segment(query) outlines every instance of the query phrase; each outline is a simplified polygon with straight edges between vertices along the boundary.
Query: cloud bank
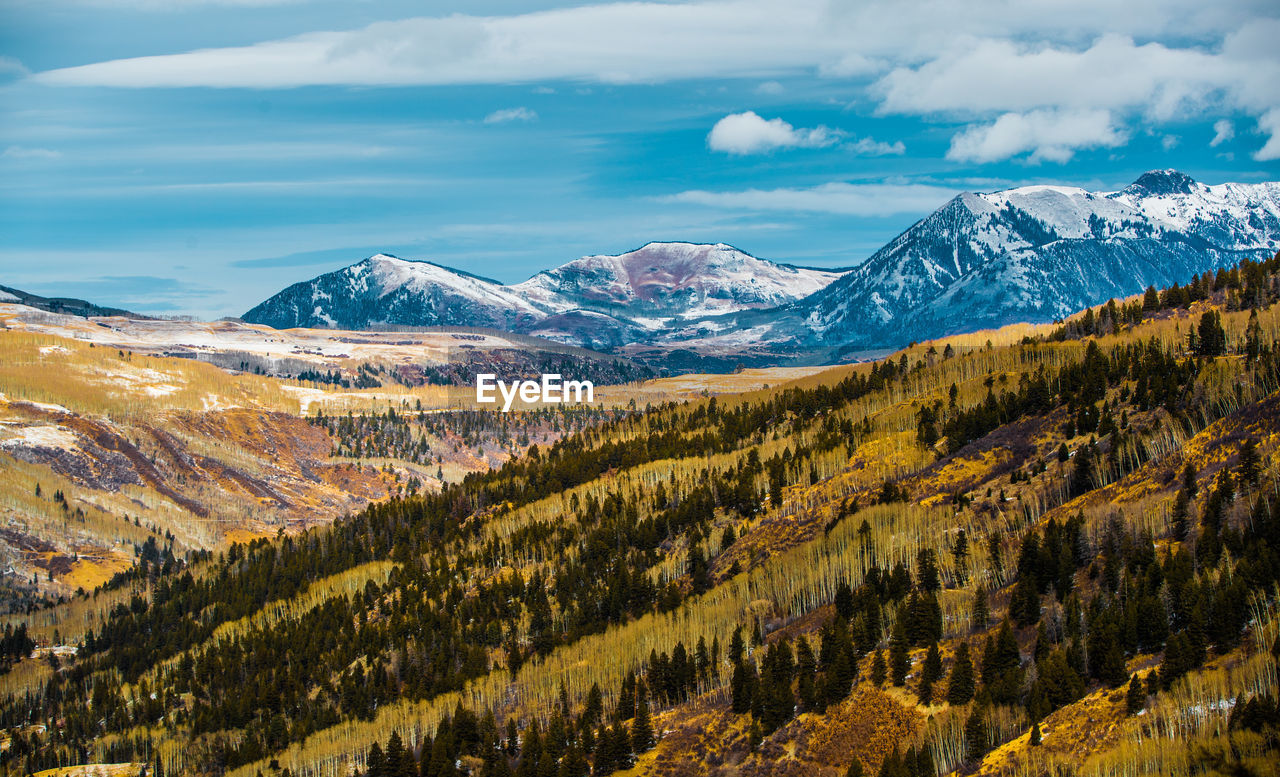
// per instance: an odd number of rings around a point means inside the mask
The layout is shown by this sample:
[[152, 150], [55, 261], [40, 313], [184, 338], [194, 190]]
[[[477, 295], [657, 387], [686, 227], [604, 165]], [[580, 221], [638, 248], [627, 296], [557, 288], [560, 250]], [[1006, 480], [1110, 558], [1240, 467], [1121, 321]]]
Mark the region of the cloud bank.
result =
[[[1190, 0], [1047, 0], [1018, 4], [998, 2], [946, 3], [935, 0], [871, 0], [854, 4], [832, 0], [794, 0], [784, 7], [770, 0], [701, 0], [689, 3], [617, 2], [502, 16], [451, 15], [378, 22], [358, 29], [319, 31], [247, 45], [107, 61], [33, 74], [35, 83], [80, 86], [285, 88], [312, 85], [382, 86], [538, 83], [552, 81], [611, 84], [658, 83], [684, 79], [750, 79], [775, 91], [774, 79], [811, 74], [847, 82], [849, 93], [867, 98], [882, 115], [909, 115], [971, 124], [958, 130], [951, 147], [954, 158], [988, 162], [1023, 154], [1037, 161], [1062, 161], [1080, 149], [1114, 145], [1125, 122], [1163, 123], [1209, 114], [1244, 113], [1269, 135], [1255, 159], [1272, 159], [1277, 141], [1273, 111], [1280, 109], [1280, 10], [1272, 0], [1228, 0], [1211, 4]], [[760, 139], [763, 149], [795, 146], [782, 131], [743, 125], [737, 131]], [[1059, 133], [1044, 123], [1052, 115], [1072, 124]], [[759, 153], [729, 149], [754, 148], [727, 140], [726, 153]]]

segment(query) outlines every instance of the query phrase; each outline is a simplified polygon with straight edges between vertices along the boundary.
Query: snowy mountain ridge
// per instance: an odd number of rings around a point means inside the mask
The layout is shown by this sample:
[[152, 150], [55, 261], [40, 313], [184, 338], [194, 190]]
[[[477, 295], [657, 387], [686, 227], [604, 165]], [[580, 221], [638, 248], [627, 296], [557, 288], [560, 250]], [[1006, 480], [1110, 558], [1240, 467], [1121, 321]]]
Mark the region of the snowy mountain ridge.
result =
[[1036, 185], [983, 194], [963, 193], [902, 233], [856, 269], [812, 296], [780, 312], [768, 337], [843, 347], [892, 347], [906, 342], [1025, 321], [1048, 322], [1088, 306], [1142, 291], [1146, 286], [1186, 282], [1192, 275], [1236, 263], [1245, 256], [1268, 256], [1280, 248], [1280, 183], [1204, 185], [1173, 169], [1148, 172], [1117, 192], [1092, 192], [1076, 187]]
[[247, 313], [244, 319], [277, 327], [325, 326], [357, 329], [380, 325], [479, 326], [537, 335], [594, 349], [677, 349], [720, 354], [762, 348], [773, 354], [820, 350], [840, 352], [893, 348], [913, 341], [1021, 322], [1048, 322], [1111, 299], [1190, 280], [1191, 276], [1280, 250], [1280, 182], [1203, 184], [1176, 170], [1155, 170], [1117, 191], [1095, 192], [1077, 187], [1040, 184], [987, 193], [962, 193], [911, 226], [850, 272], [805, 269], [759, 259], [725, 244], [653, 243], [623, 254], [585, 256], [510, 286], [437, 265], [377, 255], [351, 266], [289, 287]]
[[725, 244], [651, 243], [623, 255], [591, 255], [540, 273], [519, 284], [507, 285], [436, 264], [379, 254], [342, 269], [287, 288], [245, 314], [244, 320], [280, 328], [307, 327], [365, 328], [376, 325], [445, 326], [480, 326], [551, 336], [561, 340], [601, 347], [632, 341], [644, 333], [663, 332], [679, 320], [782, 305], [803, 298], [838, 278], [839, 272], [798, 268], [758, 259]]

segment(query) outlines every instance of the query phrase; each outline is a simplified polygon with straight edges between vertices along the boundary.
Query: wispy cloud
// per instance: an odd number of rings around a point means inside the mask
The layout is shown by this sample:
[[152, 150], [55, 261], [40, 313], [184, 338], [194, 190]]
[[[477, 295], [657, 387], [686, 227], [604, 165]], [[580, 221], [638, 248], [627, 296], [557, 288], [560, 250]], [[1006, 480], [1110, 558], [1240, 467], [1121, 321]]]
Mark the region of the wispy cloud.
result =
[[[1007, 114], [1032, 116], [1036, 110], [1076, 116], [1106, 110], [1125, 124], [1137, 117], [1157, 124], [1226, 109], [1259, 119], [1280, 104], [1274, 84], [1280, 83], [1280, 21], [1273, 6], [1249, 0], [1226, 0], [1211, 6], [1197, 0], [1045, 0], [1030, 5], [989, 2], [941, 4], [927, 0], [870, 0], [851, 5], [822, 0], [793, 0], [783, 13], [772, 0], [700, 0], [686, 3], [612, 2], [511, 15], [424, 17], [378, 22], [358, 29], [317, 31], [240, 46], [114, 60], [38, 73], [31, 78], [43, 84], [149, 87], [189, 86], [283, 88], [310, 85], [415, 85], [548, 83], [657, 83], [683, 79], [751, 78], [765, 94], [776, 93], [777, 78], [814, 75], [847, 81], [886, 113], [985, 123]], [[1050, 147], [1042, 160], [1064, 155], [1070, 144]], [[185, 0], [193, 2], [273, 2], [277, 0]], [[115, 0], [144, 6], [160, 0]]]
[[512, 108], [498, 110], [491, 113], [486, 116], [483, 121], [486, 124], [494, 124], [516, 122], [528, 122], [536, 120], [538, 116], [536, 112], [526, 107], [521, 106]]
[[29, 147], [15, 145], [7, 147], [3, 152], [0, 152], [0, 156], [7, 159], [28, 160], [47, 160], [62, 158], [62, 153], [58, 151], [50, 149], [37, 147]]
[[792, 148], [815, 148], [833, 145], [843, 137], [843, 133], [823, 126], [809, 129], [797, 128], [780, 118], [766, 119], [751, 111], [724, 116], [714, 125], [707, 138], [707, 145], [712, 150], [738, 155], [766, 153], [779, 149]]
[[28, 76], [30, 72], [20, 61], [12, 57], [6, 56], [0, 56], [0, 83]]
[[740, 191], [722, 192], [691, 190], [660, 198], [664, 202], [702, 205], [728, 209], [759, 211], [806, 212], [862, 216], [886, 216], [904, 213], [928, 213], [958, 193], [958, 189], [924, 184], [902, 183], [863, 183], [831, 182], [807, 188], [748, 189]]
[[876, 140], [870, 137], [862, 137], [853, 142], [846, 144], [845, 148], [860, 156], [900, 156], [905, 154], [906, 150], [905, 144], [901, 141], [890, 143]]

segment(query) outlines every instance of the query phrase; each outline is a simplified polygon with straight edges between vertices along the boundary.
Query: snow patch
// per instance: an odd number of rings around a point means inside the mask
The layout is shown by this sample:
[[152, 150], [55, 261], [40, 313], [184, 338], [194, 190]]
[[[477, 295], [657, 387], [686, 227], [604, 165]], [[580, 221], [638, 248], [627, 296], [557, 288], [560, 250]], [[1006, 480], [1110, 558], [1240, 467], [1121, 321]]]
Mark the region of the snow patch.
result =
[[66, 450], [72, 450], [78, 448], [79, 442], [78, 437], [73, 433], [61, 427], [48, 425], [22, 427], [15, 429], [6, 429], [5, 432], [13, 435], [0, 441], [0, 447], [13, 448], [17, 447], [30, 448], [46, 448]]

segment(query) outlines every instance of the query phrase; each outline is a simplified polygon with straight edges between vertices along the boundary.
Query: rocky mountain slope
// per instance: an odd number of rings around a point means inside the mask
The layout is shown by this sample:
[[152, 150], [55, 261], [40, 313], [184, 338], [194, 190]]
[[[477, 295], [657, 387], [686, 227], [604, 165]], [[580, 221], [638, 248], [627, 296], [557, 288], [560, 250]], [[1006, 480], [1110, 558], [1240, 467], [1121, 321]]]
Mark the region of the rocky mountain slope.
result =
[[536, 334], [591, 347], [606, 347], [651, 339], [667, 331], [680, 320], [777, 306], [806, 297], [839, 277], [839, 272], [798, 268], [756, 258], [723, 244], [652, 243], [618, 256], [588, 256], [538, 274], [520, 284], [506, 285], [427, 262], [408, 261], [382, 253], [346, 268], [291, 286], [244, 314], [244, 320], [280, 328], [303, 327], [368, 328], [372, 326], [473, 326]]
[[916, 340], [1014, 323], [1051, 321], [1090, 305], [1141, 292], [1145, 287], [1185, 283], [1192, 275], [1236, 264], [1242, 256], [1267, 257], [1280, 245], [1280, 183], [1204, 185], [1175, 170], [1150, 171], [1119, 192], [1099, 193], [1063, 186], [1029, 186], [985, 194], [963, 193], [901, 234], [851, 273], [779, 315], [770, 337], [837, 346], [890, 347]]
[[1076, 187], [1035, 185], [995, 192], [961, 194], [901, 234], [849, 273], [809, 270], [758, 259], [724, 244], [653, 243], [620, 256], [588, 256], [508, 286], [424, 262], [409, 262], [382, 255], [289, 288], [246, 313], [246, 320], [280, 328], [299, 326], [449, 325], [490, 327], [537, 335], [597, 349], [676, 349], [720, 356], [763, 348], [770, 352], [893, 348], [912, 341], [1020, 322], [1047, 322], [1110, 299], [1189, 280], [1193, 275], [1235, 264], [1241, 257], [1266, 257], [1280, 245], [1280, 183], [1204, 185], [1175, 170], [1150, 171], [1119, 192], [1092, 192]]

